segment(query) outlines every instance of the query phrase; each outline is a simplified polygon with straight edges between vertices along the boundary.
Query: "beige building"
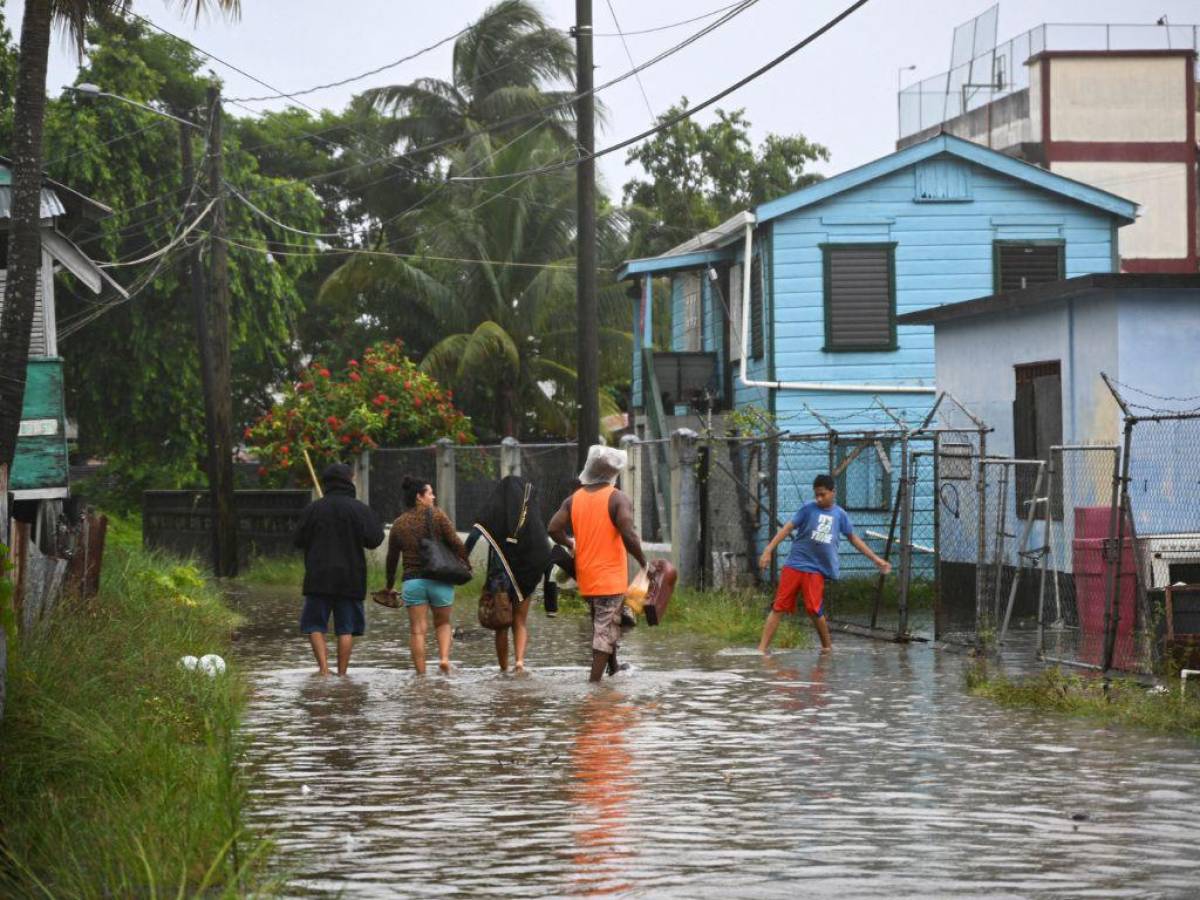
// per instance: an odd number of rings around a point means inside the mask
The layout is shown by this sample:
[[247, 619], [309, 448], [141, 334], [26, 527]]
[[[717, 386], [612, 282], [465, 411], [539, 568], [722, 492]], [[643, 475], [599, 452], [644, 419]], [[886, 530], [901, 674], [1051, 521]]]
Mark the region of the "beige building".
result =
[[[900, 149], [942, 131], [994, 148], [1139, 203], [1139, 220], [1120, 231], [1120, 268], [1128, 272], [1194, 272], [1198, 270], [1197, 210], [1199, 201], [1197, 183], [1197, 28], [1193, 26], [1041, 26], [976, 60], [956, 80], [954, 70], [900, 92]], [[1153, 43], [1174, 44], [1168, 49], [1068, 49], [1073, 45], [1124, 46]], [[1120, 29], [1121, 40], [1113, 41], [1113, 29]]]

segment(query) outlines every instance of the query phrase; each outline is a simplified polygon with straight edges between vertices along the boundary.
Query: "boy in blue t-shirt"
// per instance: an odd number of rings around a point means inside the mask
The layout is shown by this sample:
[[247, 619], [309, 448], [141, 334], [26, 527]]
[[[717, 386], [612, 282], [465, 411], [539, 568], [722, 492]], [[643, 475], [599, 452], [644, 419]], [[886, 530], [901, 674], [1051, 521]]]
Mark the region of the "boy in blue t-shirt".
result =
[[847, 513], [836, 503], [835, 482], [830, 475], [819, 475], [813, 480], [814, 500], [801, 506], [792, 519], [780, 529], [767, 546], [759, 560], [760, 568], [766, 570], [776, 547], [795, 530], [797, 533], [781, 573], [774, 603], [765, 623], [758, 650], [765, 655], [784, 613], [795, 613], [797, 594], [802, 594], [806, 611], [812, 620], [820, 638], [823, 652], [830, 650], [832, 645], [824, 608], [824, 586], [826, 579], [836, 580], [839, 573], [838, 544], [840, 537], [845, 536], [855, 548], [869, 559], [886, 575], [891, 571], [891, 564], [879, 557], [854, 531]]

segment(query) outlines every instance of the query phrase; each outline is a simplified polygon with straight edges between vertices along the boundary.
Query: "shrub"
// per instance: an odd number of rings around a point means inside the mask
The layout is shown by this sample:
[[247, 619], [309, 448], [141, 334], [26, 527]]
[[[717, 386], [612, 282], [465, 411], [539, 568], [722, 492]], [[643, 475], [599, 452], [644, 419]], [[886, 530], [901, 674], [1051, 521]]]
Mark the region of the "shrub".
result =
[[445, 389], [404, 355], [402, 341], [379, 343], [366, 350], [361, 360], [351, 359], [338, 373], [317, 361], [302, 372], [299, 380], [285, 387], [278, 403], [245, 431], [244, 438], [261, 463], [260, 475], [269, 481], [282, 482], [288, 473], [308, 478], [302, 450], [308, 451], [315, 466], [353, 456], [376, 447], [428, 444], [445, 437], [462, 444], [473, 442], [471, 421], [453, 405], [453, 392]]

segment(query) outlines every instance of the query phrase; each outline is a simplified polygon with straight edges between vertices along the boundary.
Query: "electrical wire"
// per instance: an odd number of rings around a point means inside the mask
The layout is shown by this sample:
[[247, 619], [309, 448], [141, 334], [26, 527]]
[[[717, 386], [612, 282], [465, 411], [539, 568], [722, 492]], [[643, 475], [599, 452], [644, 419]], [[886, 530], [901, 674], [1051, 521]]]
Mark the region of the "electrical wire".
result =
[[[639, 73], [689, 46], [756, 4], [760, 0], [742, 0], [718, 19], [637, 67], [585, 92], [577, 93], [525, 113], [519, 114], [478, 129], [408, 149], [404, 156], [428, 152], [459, 143], [480, 134], [504, 130], [534, 119], [544, 121], [546, 113], [569, 106], [585, 96], [599, 92]], [[272, 90], [278, 90], [259, 78], [168, 31], [150, 20], [130, 12], [131, 17], [139, 20], [162, 33], [181, 41], [208, 58]], [[298, 180], [308, 182], [329, 177], [359, 168], [382, 163], [388, 163], [396, 157], [386, 156], [361, 162], [339, 169]], [[317, 111], [299, 100], [300, 105], [313, 112]], [[348, 129], [367, 140], [372, 140], [353, 129]], [[568, 163], [557, 168], [566, 168], [577, 163]], [[860, 0], [859, 6], [868, 0]], [[540, 170], [532, 174], [541, 174]]]
[[[261, 247], [242, 242], [247, 239], [236, 236], [227, 238], [212, 237], [234, 247], [277, 256], [300, 257], [323, 257], [344, 255], [427, 260], [432, 261], [478, 264], [507, 267], [574, 271], [575, 264], [534, 263], [459, 257], [448, 257], [429, 255], [421, 253], [407, 253], [359, 248], [322, 248], [309, 252], [300, 251], [278, 250], [273, 247]], [[272, 241], [271, 244], [281, 244], [285, 246], [305, 246]]]
[[234, 98], [237, 102], [262, 102], [279, 99], [293, 99], [323, 90], [346, 85], [399, 66], [439, 48], [449, 42], [457, 39], [473, 29], [474, 24], [461, 30], [415, 52], [357, 75], [288, 93], [280, 92], [266, 96]]
[[666, 31], [712, 17], [735, 7], [738, 3], [733, 3], [699, 15], [691, 18], [671, 23], [638, 30], [621, 32], [619, 24], [617, 27], [617, 31], [613, 33], [593, 33], [592, 37], [619, 37], [623, 39], [629, 36], [635, 36]]
[[133, 260], [98, 263], [98, 267], [103, 269], [139, 265], [157, 258], [168, 252], [181, 242], [186, 239], [187, 235], [199, 225], [217, 202], [219, 198], [212, 198], [202, 211], [182, 232], [172, 239], [169, 243], [147, 255]]
[[578, 161], [545, 166], [523, 171], [490, 176], [452, 177], [451, 180], [465, 181], [476, 180], [494, 180], [544, 174], [577, 165], [582, 162], [597, 159], [640, 142], [689, 118], [726, 97], [776, 67], [832, 29], [870, 1], [857, 0], [837, 15], [780, 54], [731, 85], [654, 127], [624, 140], [581, 157]]

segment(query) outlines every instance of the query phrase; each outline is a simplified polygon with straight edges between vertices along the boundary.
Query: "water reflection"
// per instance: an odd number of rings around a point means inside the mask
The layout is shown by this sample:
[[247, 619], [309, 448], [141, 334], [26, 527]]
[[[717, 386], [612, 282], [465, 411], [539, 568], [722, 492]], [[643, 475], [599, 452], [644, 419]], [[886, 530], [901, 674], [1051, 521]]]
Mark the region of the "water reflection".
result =
[[[748, 648], [723, 648], [642, 628], [623, 645], [634, 670], [596, 687], [586, 685], [587, 623], [581, 618], [533, 619], [527, 676], [496, 673], [490, 640], [456, 643], [454, 675], [417, 678], [406, 667], [407, 624], [389, 611], [374, 614], [348, 678], [313, 678], [306, 646], [294, 632], [294, 597], [263, 593], [246, 598], [241, 661], [257, 673], [245, 727], [252, 780], [251, 826], [274, 835], [293, 896], [555, 897], [584, 894], [666, 897], [1190, 896], [1200, 881], [1194, 826], [1184, 811], [1200, 807], [1200, 767], [1195, 743], [1100, 727], [1092, 722], [1008, 711], [963, 693], [963, 657], [842, 637], [829, 656], [810, 650], [779, 652], [765, 660]], [[454, 613], [465, 624], [473, 609]]]
[[632, 854], [629, 847], [634, 837], [627, 832], [631, 803], [634, 793], [634, 767], [633, 750], [626, 739], [626, 733], [637, 720], [635, 709], [617, 692], [601, 688], [582, 703], [581, 719], [571, 752], [573, 785], [571, 795], [577, 807], [573, 817], [576, 821], [574, 862], [576, 869], [573, 879], [576, 892], [589, 896], [625, 892], [634, 887], [624, 866]]

